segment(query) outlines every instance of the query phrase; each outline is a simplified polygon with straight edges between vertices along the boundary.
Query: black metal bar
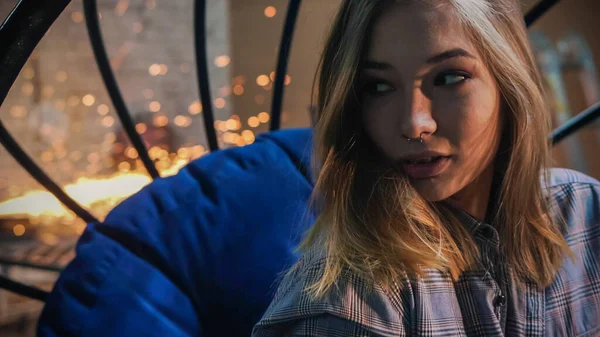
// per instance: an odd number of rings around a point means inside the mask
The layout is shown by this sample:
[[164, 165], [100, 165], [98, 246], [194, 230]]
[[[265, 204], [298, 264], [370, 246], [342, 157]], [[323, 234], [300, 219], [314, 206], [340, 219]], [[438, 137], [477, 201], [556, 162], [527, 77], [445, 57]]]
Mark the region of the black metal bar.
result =
[[290, 0], [287, 11], [282, 38], [280, 43], [278, 57], [273, 96], [271, 108], [271, 115], [270, 130], [273, 131], [280, 129], [282, 107], [283, 103], [284, 85], [288, 64], [290, 51], [293, 39], [295, 25], [298, 17], [301, 0]]
[[102, 77], [114, 107], [124, 129], [150, 176], [154, 179], [161, 177], [159, 173], [148, 153], [148, 151], [141, 137], [137, 132], [133, 121], [122, 96], [107, 55], [102, 36], [99, 21], [96, 0], [83, 0], [87, 29], [94, 54]]
[[210, 90], [208, 67], [208, 61], [206, 43], [206, 0], [195, 0], [194, 9], [194, 27], [195, 51], [197, 71], [200, 98], [204, 123], [209, 149], [216, 152], [219, 148], [216, 133], [214, 126], [214, 120]]
[[526, 14], [524, 19], [527, 27], [531, 26], [534, 22], [542, 16], [550, 9], [561, 0], [541, 0], [535, 7]]
[[[48, 29], [68, 4], [71, 0], [63, 0], [50, 2], [41, 0], [21, 0], [14, 8], [0, 28], [0, 79], [0, 106], [1, 106], [20, 71], [33, 51]], [[0, 119], [0, 142], [22, 167], [38, 182], [54, 195], [66, 206], [87, 222], [97, 221], [94, 217], [71, 198], [48, 176], [42, 170], [25, 152], [13, 138]]]
[[38, 288], [26, 285], [12, 280], [0, 274], [0, 289], [5, 289], [16, 294], [40, 301], [45, 302], [50, 293], [45, 291]]
[[10, 260], [8, 259], [0, 258], [0, 265], [11, 266], [15, 266], [41, 270], [53, 272], [61, 272], [64, 268], [59, 266], [53, 265], [46, 265], [27, 262]]
[[573, 117], [553, 131], [550, 136], [551, 141], [553, 146], [559, 142], [563, 139], [574, 133], [583, 127], [591, 123], [600, 116], [600, 102], [599, 102], [574, 117]]

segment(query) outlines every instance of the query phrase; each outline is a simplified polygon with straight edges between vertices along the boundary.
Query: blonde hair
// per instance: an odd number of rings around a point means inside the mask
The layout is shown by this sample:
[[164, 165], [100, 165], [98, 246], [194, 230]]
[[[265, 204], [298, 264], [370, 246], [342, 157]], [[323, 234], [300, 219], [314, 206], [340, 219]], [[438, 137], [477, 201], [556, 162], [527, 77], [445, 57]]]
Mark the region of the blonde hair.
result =
[[[359, 101], [354, 92], [357, 72], [364, 58], [367, 41], [374, 21], [385, 7], [392, 3], [408, 3], [416, 0], [345, 0], [341, 5], [323, 52], [318, 73], [318, 106], [320, 110], [314, 133], [314, 167], [317, 179], [312, 201], [315, 211], [319, 213], [316, 221], [299, 247], [301, 251], [321, 250], [325, 258], [322, 276], [306, 289], [315, 297], [321, 296], [334, 284], [344, 269], [349, 269], [365, 279], [387, 287], [400, 279], [401, 273], [422, 274], [424, 268], [432, 268], [449, 272], [454, 280], [478, 262], [479, 250], [471, 235], [455, 215], [451, 207], [442, 202], [433, 203], [422, 198], [402, 175], [379, 154], [365, 134], [361, 123]], [[498, 229], [505, 259], [517, 276], [545, 286], [551, 283], [566, 253], [572, 254], [557, 224], [551, 219], [539, 172], [547, 180], [546, 169], [551, 156], [547, 136], [550, 130], [549, 114], [543, 95], [541, 78], [531, 52], [518, 0], [445, 0], [453, 9], [497, 81], [507, 111], [502, 146], [497, 155], [496, 179], [498, 185], [493, 226]]]

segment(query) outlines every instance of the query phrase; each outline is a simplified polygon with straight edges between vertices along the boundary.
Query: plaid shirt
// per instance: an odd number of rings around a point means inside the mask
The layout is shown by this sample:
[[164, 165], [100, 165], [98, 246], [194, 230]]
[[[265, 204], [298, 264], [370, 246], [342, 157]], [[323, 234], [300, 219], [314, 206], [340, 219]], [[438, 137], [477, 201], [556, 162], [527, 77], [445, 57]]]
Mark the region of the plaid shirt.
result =
[[385, 290], [377, 286], [367, 286], [365, 282], [350, 272], [339, 278], [338, 286], [318, 301], [311, 301], [303, 290], [306, 285], [315, 282], [322, 273], [323, 259], [303, 256], [299, 271], [284, 279], [268, 309], [253, 331], [254, 337], [289, 336], [532, 336], [600, 337], [600, 182], [579, 173], [563, 169], [553, 169], [550, 189], [552, 197], [551, 210], [553, 214], [562, 213], [569, 226], [565, 236], [575, 255], [575, 263], [567, 257], [552, 285], [543, 289], [532, 283], [519, 281], [512, 273], [510, 266], [500, 263], [493, 263], [499, 256], [499, 236], [494, 228], [465, 214], [461, 215], [465, 224], [473, 233], [482, 253], [482, 260], [488, 267], [478, 271], [466, 272], [454, 283], [447, 273], [428, 269], [426, 277], [405, 280], [407, 285], [400, 288]]

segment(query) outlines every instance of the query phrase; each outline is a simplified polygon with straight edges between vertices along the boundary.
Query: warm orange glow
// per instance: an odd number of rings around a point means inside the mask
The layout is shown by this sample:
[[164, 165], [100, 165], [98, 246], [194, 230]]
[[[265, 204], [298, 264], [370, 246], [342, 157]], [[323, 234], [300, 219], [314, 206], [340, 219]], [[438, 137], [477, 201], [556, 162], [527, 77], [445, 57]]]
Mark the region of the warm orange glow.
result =
[[55, 76], [56, 81], [63, 83], [67, 80], [67, 73], [64, 71], [58, 71]]
[[101, 159], [100, 154], [96, 152], [91, 152], [93, 153], [88, 154], [87, 158], [90, 163], [98, 163]]
[[40, 156], [41, 161], [45, 163], [49, 163], [50, 162], [54, 159], [54, 155], [51, 151], [47, 150], [47, 151], [42, 152]]
[[226, 103], [225, 99], [221, 98], [216, 98], [214, 102], [215, 106], [217, 109], [221, 109], [225, 107]]
[[256, 82], [259, 86], [265, 86], [269, 84], [270, 82], [270, 80], [268, 76], [266, 75], [261, 75], [257, 77]]
[[28, 96], [32, 94], [34, 90], [34, 87], [32, 83], [28, 82], [27, 82], [22, 85], [21, 90], [23, 94]]
[[115, 121], [113, 117], [111, 116], [107, 116], [102, 119], [102, 125], [107, 128], [113, 126]]
[[219, 87], [219, 91], [220, 95], [226, 97], [231, 95], [232, 90], [230, 86], [224, 86], [220, 88]]
[[27, 114], [27, 110], [25, 106], [21, 105], [16, 105], [12, 107], [10, 111], [11, 116], [15, 118], [22, 118], [26, 116]]
[[160, 65], [160, 70], [159, 74], [161, 75], [165, 75], [168, 71], [168, 67], [164, 64], [160, 64], [159, 67]]
[[138, 158], [138, 154], [137, 150], [133, 147], [127, 147], [125, 151], [125, 155], [131, 159], [135, 159]]
[[232, 83], [235, 85], [244, 85], [246, 81], [246, 80], [245, 76], [241, 75], [239, 76], [237, 76], [232, 79]]
[[157, 127], [163, 127], [167, 125], [168, 125], [168, 117], [163, 115], [157, 115], [159, 116], [155, 116], [153, 120], [153, 124]]
[[27, 67], [23, 69], [23, 76], [27, 79], [31, 79], [35, 76], [35, 72], [33, 68], [29, 67]]
[[146, 132], [147, 130], [147, 125], [144, 123], [138, 123], [136, 126], [136, 131], [140, 134], [142, 134]]
[[262, 112], [258, 114], [258, 118], [261, 123], [267, 123], [270, 119], [270, 115], [266, 112]]
[[97, 111], [99, 114], [104, 116], [104, 115], [108, 114], [109, 110], [109, 107], [105, 104], [100, 104], [97, 109]]
[[264, 15], [269, 18], [273, 18], [276, 15], [277, 11], [275, 7], [273, 6], [267, 6], [264, 11]]
[[237, 130], [241, 127], [241, 123], [238, 121], [234, 119], [230, 119], [226, 121], [226, 126], [228, 130]]
[[222, 55], [215, 58], [214, 62], [217, 67], [221, 68], [225, 67], [230, 64], [231, 60], [231, 58], [227, 55]]
[[291, 77], [290, 75], [286, 75], [285, 78], [284, 83], [285, 85], [289, 85], [291, 82]]
[[241, 85], [235, 85], [233, 89], [234, 94], [240, 96], [238, 95], [242, 95], [244, 92], [244, 87]]
[[196, 100], [189, 105], [188, 109], [188, 113], [192, 115], [195, 115], [200, 113], [201, 111], [202, 113], [202, 106], [199, 100]]
[[18, 224], [13, 227], [13, 231], [16, 237], [17, 236], [21, 236], [25, 233], [26, 229], [24, 225], [20, 224]]
[[252, 144], [255, 140], [255, 135], [253, 131], [249, 130], [246, 130], [242, 131], [241, 135], [243, 138], [246, 144]]
[[149, 68], [149, 74], [152, 76], [157, 76], [160, 74], [161, 70], [161, 65], [154, 63], [156, 64], [152, 64]]
[[150, 111], [155, 112], [156, 112], [160, 111], [161, 107], [161, 106], [160, 102], [156, 101], [152, 101], [149, 105], [149, 107]]
[[86, 106], [92, 106], [95, 102], [95, 97], [89, 93], [82, 98], [82, 103]]
[[131, 166], [129, 162], [120, 162], [118, 166], [119, 171], [124, 172], [129, 172]]
[[113, 132], [109, 132], [104, 135], [104, 141], [108, 143], [112, 143], [116, 141], [116, 134]]
[[224, 132], [228, 131], [227, 124], [227, 122], [221, 121], [220, 121], [217, 127], [218, 130], [222, 132]]
[[45, 98], [51, 98], [54, 94], [55, 91], [53, 87], [49, 86], [44, 86], [42, 90], [42, 96]]
[[66, 102], [64, 100], [60, 99], [58, 100], [56, 100], [54, 105], [55, 109], [60, 110], [58, 111], [63, 111], [66, 107]]
[[72, 21], [76, 23], [80, 23], [83, 22], [84, 18], [84, 16], [82, 12], [77, 11], [72, 13], [71, 12], [71, 17]]
[[181, 115], [179, 115], [174, 118], [174, 122], [177, 126], [182, 127], [187, 127], [191, 125], [192, 121], [190, 117]]
[[255, 116], [253, 116], [248, 119], [248, 125], [251, 127], [255, 127], [259, 126], [260, 122], [259, 118]]
[[119, 1], [116, 6], [115, 11], [116, 14], [120, 16], [123, 16], [126, 12], [127, 11], [129, 6], [129, 2], [126, 0], [119, 0]]
[[77, 96], [74, 95], [67, 98], [67, 105], [71, 107], [74, 107], [78, 105], [80, 101], [80, 98]]

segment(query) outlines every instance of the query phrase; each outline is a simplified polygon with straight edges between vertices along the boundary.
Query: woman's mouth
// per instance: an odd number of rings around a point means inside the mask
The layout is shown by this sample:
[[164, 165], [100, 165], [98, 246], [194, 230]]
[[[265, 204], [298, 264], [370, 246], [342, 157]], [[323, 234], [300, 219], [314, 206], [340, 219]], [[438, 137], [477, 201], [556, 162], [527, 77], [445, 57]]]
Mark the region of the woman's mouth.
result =
[[417, 159], [413, 159], [401, 160], [400, 162], [404, 171], [410, 179], [424, 179], [433, 177], [438, 175], [448, 168], [452, 160], [452, 156], [428, 156]]

